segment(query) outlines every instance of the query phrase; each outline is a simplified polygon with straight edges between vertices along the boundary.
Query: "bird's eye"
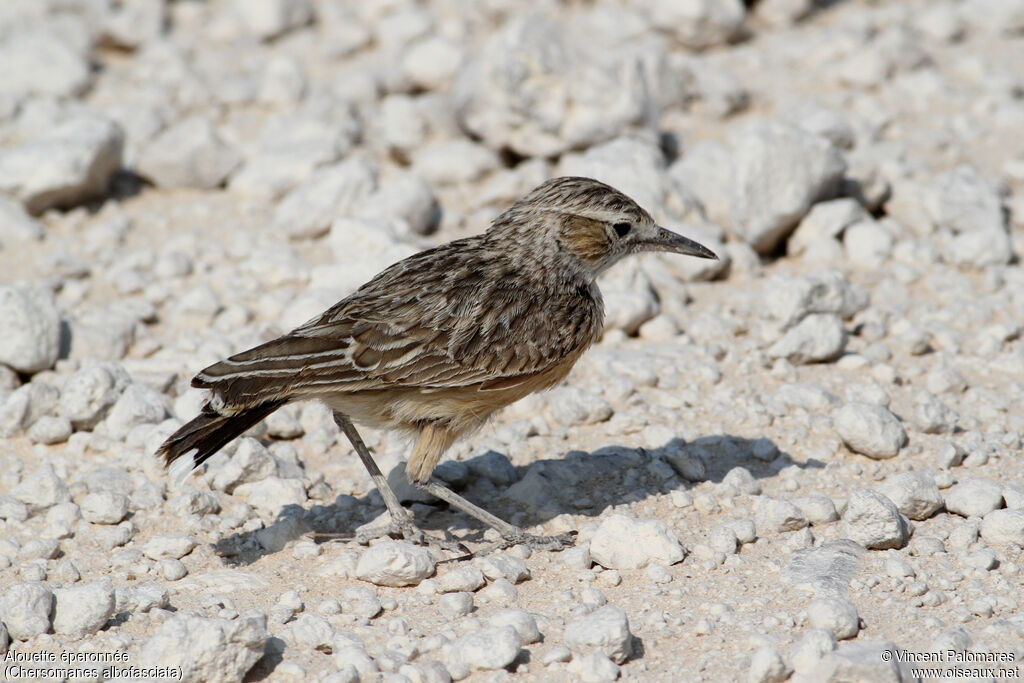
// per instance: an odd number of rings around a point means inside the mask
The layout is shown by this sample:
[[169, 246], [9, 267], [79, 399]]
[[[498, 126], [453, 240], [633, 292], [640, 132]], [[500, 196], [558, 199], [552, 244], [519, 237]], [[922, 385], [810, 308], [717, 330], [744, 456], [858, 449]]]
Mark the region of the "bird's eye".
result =
[[630, 231], [632, 227], [631, 223], [625, 222], [621, 222], [614, 224], [613, 228], [617, 234], [620, 238], [626, 236]]

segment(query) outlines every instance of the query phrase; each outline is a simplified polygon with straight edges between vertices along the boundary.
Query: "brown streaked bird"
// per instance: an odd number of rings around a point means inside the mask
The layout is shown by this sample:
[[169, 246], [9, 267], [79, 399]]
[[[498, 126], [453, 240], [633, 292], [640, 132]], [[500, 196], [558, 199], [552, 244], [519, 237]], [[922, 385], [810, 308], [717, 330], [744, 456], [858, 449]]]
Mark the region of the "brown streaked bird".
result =
[[623, 193], [590, 178], [562, 177], [546, 181], [497, 217], [486, 232], [423, 251], [391, 266], [317, 318], [276, 339], [204, 368], [192, 381], [192, 386], [210, 389], [211, 396], [201, 413], [170, 436], [157, 452], [181, 479], [230, 441], [287, 402], [306, 399], [323, 400], [367, 468], [391, 515], [386, 533], [424, 542], [431, 541], [413, 523], [413, 514], [401, 506], [352, 423], [406, 432], [414, 440], [405, 470], [412, 484], [495, 529], [506, 544], [525, 543], [542, 548], [559, 548], [572, 543], [571, 535], [536, 537], [478, 507], [430, 477], [441, 456], [456, 440], [480, 427], [497, 410], [529, 394], [556, 386], [603, 331], [604, 310], [596, 276], [625, 256], [641, 252], [660, 251], [712, 259], [718, 256], [697, 242], [659, 227], [649, 214]]

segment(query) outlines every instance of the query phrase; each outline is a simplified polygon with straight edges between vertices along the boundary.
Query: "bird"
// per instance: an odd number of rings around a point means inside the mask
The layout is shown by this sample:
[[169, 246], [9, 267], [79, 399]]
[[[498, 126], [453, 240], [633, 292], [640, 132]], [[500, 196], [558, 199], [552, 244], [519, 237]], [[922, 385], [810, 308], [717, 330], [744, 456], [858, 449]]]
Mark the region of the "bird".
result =
[[157, 451], [175, 478], [182, 480], [222, 447], [280, 407], [292, 401], [318, 399], [328, 406], [339, 429], [350, 441], [385, 503], [391, 521], [378, 534], [431, 543], [393, 492], [354, 425], [397, 431], [412, 438], [405, 472], [411, 484], [497, 531], [505, 545], [524, 543], [538, 549], [559, 549], [573, 544], [572, 534], [534, 536], [463, 498], [430, 475], [451, 444], [477, 431], [496, 411], [528, 395], [554, 387], [564, 380], [581, 355], [602, 336], [605, 309], [596, 278], [622, 258], [644, 252], [664, 252], [716, 260], [716, 254], [698, 242], [663, 228], [629, 196], [593, 178], [567, 176], [546, 180], [496, 217], [485, 232], [426, 249], [392, 265], [320, 315], [280, 337], [233, 355], [198, 372], [190, 383], [211, 393], [198, 415], [169, 436]]

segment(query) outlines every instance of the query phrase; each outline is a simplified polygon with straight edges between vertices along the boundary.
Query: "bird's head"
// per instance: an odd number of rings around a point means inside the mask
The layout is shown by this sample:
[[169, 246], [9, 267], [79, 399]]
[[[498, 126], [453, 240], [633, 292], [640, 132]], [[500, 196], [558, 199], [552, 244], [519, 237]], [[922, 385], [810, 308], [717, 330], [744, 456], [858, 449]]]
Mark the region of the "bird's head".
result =
[[658, 226], [648, 212], [623, 193], [597, 180], [581, 177], [560, 177], [549, 180], [537, 187], [496, 220], [488, 234], [517, 241], [541, 239], [559, 252], [559, 256], [579, 265], [581, 270], [592, 279], [625, 256], [636, 253], [658, 251], [714, 259], [718, 258], [716, 254], [695, 241]]

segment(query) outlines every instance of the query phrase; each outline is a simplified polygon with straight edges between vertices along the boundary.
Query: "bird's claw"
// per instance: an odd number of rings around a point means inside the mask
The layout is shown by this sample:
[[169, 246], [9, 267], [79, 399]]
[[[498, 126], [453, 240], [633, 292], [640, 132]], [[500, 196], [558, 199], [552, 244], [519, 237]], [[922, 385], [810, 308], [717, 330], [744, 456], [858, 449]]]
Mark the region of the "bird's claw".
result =
[[437, 548], [445, 551], [462, 553], [464, 554], [469, 552], [467, 548], [451, 537], [442, 539], [425, 533], [409, 518], [399, 520], [393, 519], [384, 525], [373, 527], [363, 527], [358, 530], [355, 537], [357, 542], [366, 546], [370, 541], [387, 536], [394, 538], [400, 538], [414, 544]]

